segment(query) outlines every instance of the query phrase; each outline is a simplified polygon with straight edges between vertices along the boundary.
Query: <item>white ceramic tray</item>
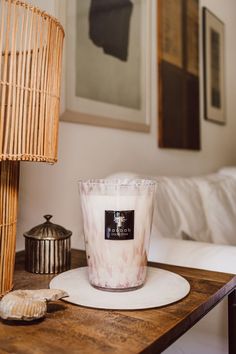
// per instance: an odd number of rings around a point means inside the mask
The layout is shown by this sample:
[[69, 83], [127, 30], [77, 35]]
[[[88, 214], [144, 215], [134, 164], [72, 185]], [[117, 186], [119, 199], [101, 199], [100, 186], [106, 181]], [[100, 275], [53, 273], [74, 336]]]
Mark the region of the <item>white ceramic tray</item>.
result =
[[65, 290], [69, 295], [69, 297], [62, 299], [71, 303], [87, 307], [103, 309], [130, 310], [152, 308], [163, 306], [176, 302], [185, 297], [190, 292], [190, 286], [187, 280], [177, 274], [164, 270], [152, 267], [148, 267], [147, 281], [142, 288], [136, 290], [125, 292], [109, 292], [96, 289], [89, 284], [88, 280], [87, 267], [82, 267], [65, 272], [53, 278], [50, 284], [50, 288]]

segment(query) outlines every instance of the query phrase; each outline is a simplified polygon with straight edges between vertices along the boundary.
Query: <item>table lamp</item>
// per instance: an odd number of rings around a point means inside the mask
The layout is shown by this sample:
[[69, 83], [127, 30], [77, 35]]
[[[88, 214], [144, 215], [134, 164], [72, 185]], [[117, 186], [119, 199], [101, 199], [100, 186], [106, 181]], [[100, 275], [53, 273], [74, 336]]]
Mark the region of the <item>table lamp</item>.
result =
[[64, 38], [64, 30], [58, 21], [39, 9], [21, 1], [15, 0], [0, 0], [0, 297], [13, 288], [13, 275], [15, 259], [16, 228], [19, 182], [19, 173], [20, 161], [29, 161], [53, 163], [57, 161], [57, 148], [61, 74], [62, 51]]

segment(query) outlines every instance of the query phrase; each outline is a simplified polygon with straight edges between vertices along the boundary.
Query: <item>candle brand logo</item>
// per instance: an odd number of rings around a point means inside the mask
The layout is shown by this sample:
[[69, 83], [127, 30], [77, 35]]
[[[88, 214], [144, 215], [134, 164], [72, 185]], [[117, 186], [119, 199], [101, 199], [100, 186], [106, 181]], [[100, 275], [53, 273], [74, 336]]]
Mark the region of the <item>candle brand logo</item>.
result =
[[116, 211], [114, 214], [114, 221], [117, 225], [117, 227], [122, 227], [127, 219], [126, 218], [121, 212]]
[[108, 240], [129, 240], [134, 239], [134, 210], [118, 211], [106, 210], [105, 213], [105, 239]]

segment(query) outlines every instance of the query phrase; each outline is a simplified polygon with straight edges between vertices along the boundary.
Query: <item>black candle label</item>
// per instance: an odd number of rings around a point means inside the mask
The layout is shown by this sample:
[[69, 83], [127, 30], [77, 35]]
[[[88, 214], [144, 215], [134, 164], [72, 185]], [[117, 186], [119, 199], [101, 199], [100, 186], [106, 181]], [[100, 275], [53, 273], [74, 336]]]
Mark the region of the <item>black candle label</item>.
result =
[[122, 211], [116, 211], [106, 210], [105, 213], [105, 239], [108, 240], [129, 240], [134, 239], [134, 210]]

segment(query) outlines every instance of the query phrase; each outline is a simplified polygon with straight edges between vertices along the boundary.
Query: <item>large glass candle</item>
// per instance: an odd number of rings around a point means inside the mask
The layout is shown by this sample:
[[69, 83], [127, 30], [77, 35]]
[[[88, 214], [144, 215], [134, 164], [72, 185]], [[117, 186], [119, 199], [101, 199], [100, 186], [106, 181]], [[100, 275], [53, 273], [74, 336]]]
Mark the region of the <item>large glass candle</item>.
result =
[[155, 189], [157, 185], [155, 181], [141, 179], [129, 180], [112, 180], [94, 180], [80, 181], [79, 185], [83, 218], [85, 246], [88, 265], [88, 274], [90, 283], [97, 288], [105, 290], [118, 291], [132, 290], [143, 285], [145, 281], [147, 268], [147, 258], [152, 221]]

